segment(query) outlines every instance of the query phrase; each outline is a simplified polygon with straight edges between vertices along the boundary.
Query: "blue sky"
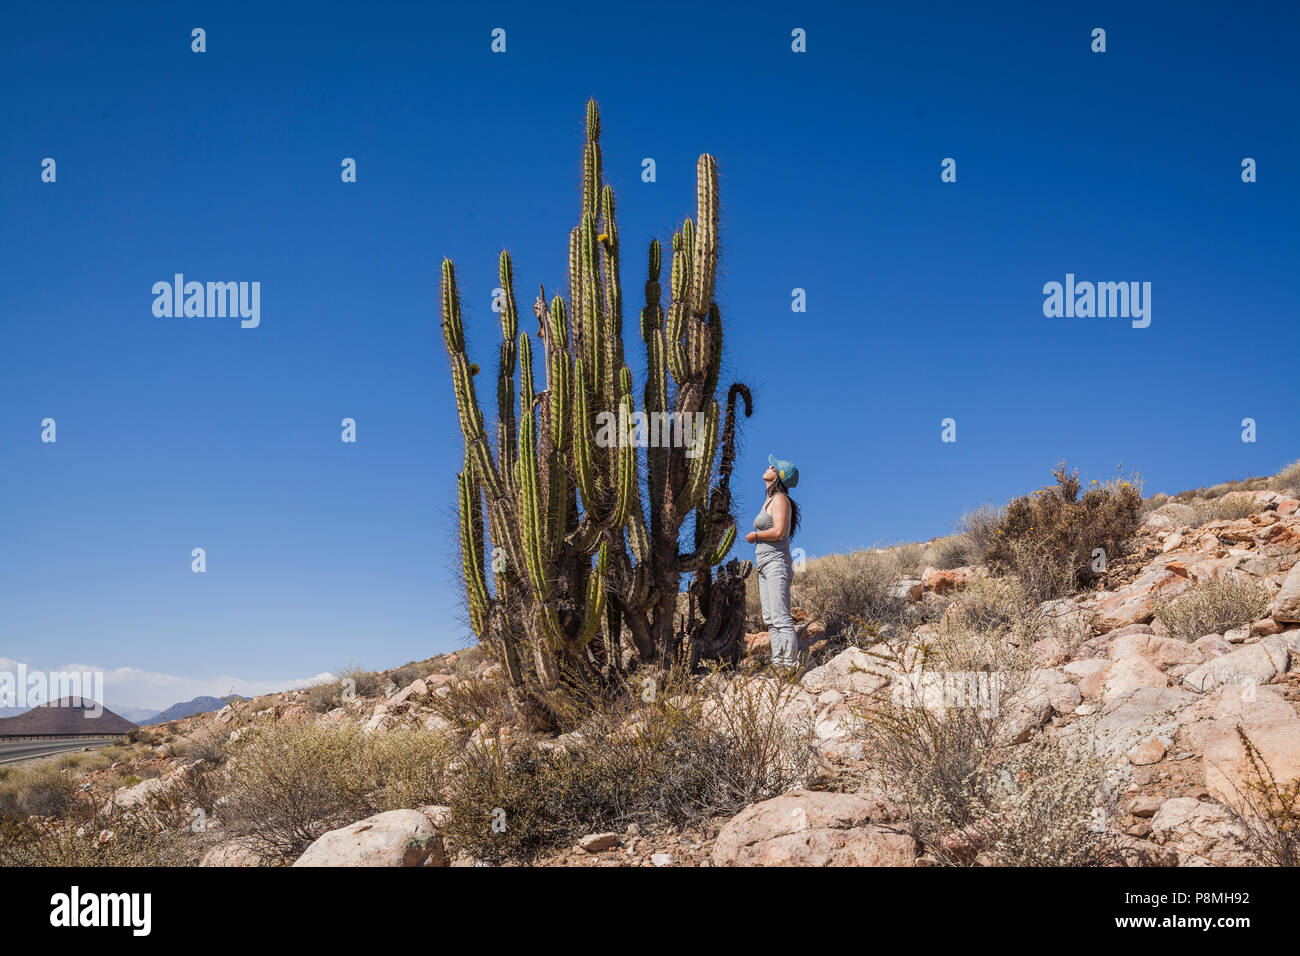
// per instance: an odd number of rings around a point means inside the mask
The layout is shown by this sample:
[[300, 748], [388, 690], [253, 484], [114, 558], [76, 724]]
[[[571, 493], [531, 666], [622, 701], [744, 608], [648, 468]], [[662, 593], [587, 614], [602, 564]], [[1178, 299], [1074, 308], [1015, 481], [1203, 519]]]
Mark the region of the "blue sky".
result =
[[[5, 3], [2, 80], [0, 347], [0, 656], [49, 668], [82, 662], [122, 675], [109, 700], [161, 707], [194, 693], [272, 687], [348, 665], [388, 667], [466, 643], [455, 585], [454, 475], [463, 456], [437, 320], [437, 267], [443, 255], [456, 260], [472, 356], [493, 368], [500, 328], [490, 307], [498, 251], [511, 249], [521, 302], [564, 285], [567, 232], [575, 220], [584, 100], [601, 104], [606, 174], [619, 196], [626, 299], [640, 301], [644, 245], [694, 212], [694, 162], [704, 150], [717, 155], [723, 180], [721, 303], [730, 351], [723, 379], [748, 381], [756, 395], [734, 481], [742, 523], [758, 508], [768, 452], [800, 463], [801, 544], [811, 555], [947, 533], [961, 511], [1037, 487], [1060, 457], [1096, 478], [1137, 467], [1153, 492], [1273, 472], [1300, 455], [1295, 366], [1300, 144], [1295, 119], [1300, 15], [1294, 5], [1164, 4], [929, 4], [904, 10], [754, 3], [740, 16], [714, 5], [496, 4], [481, 8], [416, 4]], [[235, 319], [155, 318], [151, 286], [179, 272], [195, 280], [261, 282], [261, 326], [242, 330]], [[1042, 286], [1070, 272], [1082, 280], [1151, 282], [1152, 323], [1044, 317]], [[357, 159], [358, 182], [340, 182], [342, 157]], [[358, 421], [357, 444], [339, 441], [343, 417]], [[1107, 53], [1090, 52], [1092, 28], [1107, 29]], [[57, 444], [39, 441], [43, 418], [57, 420]], [[1258, 161], [1258, 183], [1241, 182], [1242, 158]], [[490, 52], [492, 28], [506, 28], [507, 53]], [[207, 53], [191, 53], [191, 28], [206, 29]], [[957, 419], [957, 443], [939, 441], [943, 418]], [[957, 183], [939, 181], [944, 157], [957, 159]], [[1257, 442], [1240, 441], [1242, 418], [1257, 419]], [[658, 182], [640, 181], [642, 158], [656, 159]], [[793, 288], [807, 290], [807, 313], [790, 312]], [[194, 547], [207, 550], [207, 573], [190, 572]], [[793, 28], [807, 30], [807, 53], [790, 51]], [[57, 182], [40, 182], [43, 158], [57, 160]]]

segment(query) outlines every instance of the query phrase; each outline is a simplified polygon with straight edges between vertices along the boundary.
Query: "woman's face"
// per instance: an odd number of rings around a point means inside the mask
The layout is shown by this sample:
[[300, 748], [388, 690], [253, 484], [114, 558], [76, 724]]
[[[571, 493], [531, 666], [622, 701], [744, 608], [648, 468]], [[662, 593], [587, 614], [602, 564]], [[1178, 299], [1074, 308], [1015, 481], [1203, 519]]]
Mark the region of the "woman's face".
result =
[[763, 475], [764, 481], [769, 484], [778, 479], [778, 475], [774, 468], [769, 465]]

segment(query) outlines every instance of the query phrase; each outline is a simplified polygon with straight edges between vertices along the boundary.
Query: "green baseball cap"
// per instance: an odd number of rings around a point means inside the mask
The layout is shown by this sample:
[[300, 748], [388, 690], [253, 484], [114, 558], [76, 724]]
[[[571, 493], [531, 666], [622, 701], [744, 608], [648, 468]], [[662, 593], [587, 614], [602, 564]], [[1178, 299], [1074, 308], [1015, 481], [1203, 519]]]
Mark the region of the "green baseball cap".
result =
[[798, 469], [793, 461], [778, 459], [770, 454], [768, 460], [770, 465], [777, 473], [786, 488], [792, 489], [797, 485], [799, 478]]

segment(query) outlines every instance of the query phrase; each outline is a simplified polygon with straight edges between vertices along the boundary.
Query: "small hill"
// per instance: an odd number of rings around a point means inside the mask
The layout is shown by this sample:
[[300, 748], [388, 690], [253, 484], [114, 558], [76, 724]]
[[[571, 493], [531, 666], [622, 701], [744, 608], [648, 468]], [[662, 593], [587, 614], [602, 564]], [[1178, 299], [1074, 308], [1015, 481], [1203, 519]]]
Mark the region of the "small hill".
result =
[[105, 708], [95, 716], [90, 715], [100, 708], [92, 701], [72, 697], [35, 707], [17, 716], [0, 719], [0, 737], [11, 735], [117, 735], [126, 733], [134, 728], [136, 724]]
[[[148, 719], [139, 721], [141, 725], [159, 724], [217, 711], [227, 705], [228, 699], [210, 696], [199, 696], [189, 701], [177, 703], [156, 714]], [[230, 700], [241, 702], [247, 699], [233, 694]]]

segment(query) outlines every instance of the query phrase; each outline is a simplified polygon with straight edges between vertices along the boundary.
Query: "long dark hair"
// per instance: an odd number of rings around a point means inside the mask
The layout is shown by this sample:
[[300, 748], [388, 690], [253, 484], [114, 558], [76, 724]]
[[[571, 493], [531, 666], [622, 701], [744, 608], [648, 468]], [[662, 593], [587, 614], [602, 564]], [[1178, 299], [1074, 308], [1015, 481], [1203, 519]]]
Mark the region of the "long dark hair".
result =
[[792, 539], [800, 524], [800, 511], [799, 507], [792, 497], [781, 479], [777, 477], [767, 491], [768, 498], [779, 492], [786, 496], [791, 508], [791, 515], [789, 537]]

